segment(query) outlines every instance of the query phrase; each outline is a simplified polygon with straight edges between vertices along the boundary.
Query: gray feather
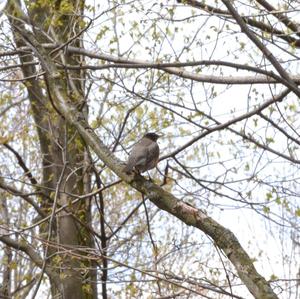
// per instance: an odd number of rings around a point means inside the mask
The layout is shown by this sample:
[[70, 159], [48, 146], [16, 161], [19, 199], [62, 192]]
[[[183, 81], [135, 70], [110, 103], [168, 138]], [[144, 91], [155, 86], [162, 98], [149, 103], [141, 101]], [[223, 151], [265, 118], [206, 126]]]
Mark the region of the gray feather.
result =
[[157, 163], [159, 156], [159, 148], [157, 143], [147, 138], [143, 138], [133, 147], [128, 159], [127, 165], [124, 167], [123, 171], [127, 173], [128, 173], [132, 172], [134, 168], [140, 172], [144, 172], [155, 167]]

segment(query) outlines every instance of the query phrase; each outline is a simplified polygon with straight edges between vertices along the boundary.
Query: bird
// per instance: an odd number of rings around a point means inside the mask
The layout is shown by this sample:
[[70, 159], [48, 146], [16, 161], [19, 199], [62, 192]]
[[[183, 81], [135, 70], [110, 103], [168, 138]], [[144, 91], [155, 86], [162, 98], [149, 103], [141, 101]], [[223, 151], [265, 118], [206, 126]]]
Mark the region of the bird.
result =
[[159, 157], [159, 147], [157, 143], [157, 139], [162, 136], [155, 133], [150, 132], [145, 134], [133, 147], [129, 156], [127, 164], [123, 169], [123, 172], [130, 174], [135, 169], [138, 173], [142, 173], [153, 168], [157, 165]]

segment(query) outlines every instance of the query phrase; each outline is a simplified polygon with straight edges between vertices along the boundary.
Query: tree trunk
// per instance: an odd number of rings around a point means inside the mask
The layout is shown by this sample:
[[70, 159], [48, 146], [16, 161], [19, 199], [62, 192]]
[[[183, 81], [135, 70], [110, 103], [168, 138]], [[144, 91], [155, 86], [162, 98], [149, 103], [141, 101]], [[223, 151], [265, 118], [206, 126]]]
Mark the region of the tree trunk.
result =
[[[39, 84], [35, 77], [27, 80], [26, 85], [34, 119], [38, 133], [40, 148], [42, 155], [43, 177], [39, 183], [42, 187], [41, 208], [49, 215], [56, 207], [69, 203], [72, 198], [68, 194], [82, 195], [90, 189], [88, 175], [89, 169], [86, 165], [85, 145], [73, 127], [67, 124], [64, 118], [58, 115], [52, 100], [53, 95], [51, 90], [46, 86]], [[50, 240], [55, 246], [44, 245], [47, 262], [57, 269], [60, 274], [63, 294], [51, 283], [52, 296], [56, 298], [61, 295], [65, 298], [79, 299], [88, 298], [97, 298], [97, 293], [95, 271], [89, 270], [86, 274], [83, 269], [92, 269], [92, 263], [86, 259], [82, 259], [76, 255], [78, 248], [92, 247], [92, 241], [90, 233], [81, 223], [88, 223], [90, 219], [90, 209], [89, 200], [86, 200], [65, 210], [50, 225], [42, 226], [41, 232], [45, 240], [48, 240], [50, 231], [51, 236]], [[67, 2], [67, 6], [62, 6], [60, 1], [56, 1], [54, 6], [49, 3], [42, 3], [35, 2], [33, 6], [29, 3], [27, 8], [35, 37], [40, 43], [49, 42], [46, 32], [58, 43], [65, 43], [71, 38], [71, 34], [78, 33], [80, 29], [79, 24], [83, 9], [84, 1]], [[80, 82], [84, 80], [73, 81], [69, 78], [83, 78], [84, 74], [82, 71], [72, 71], [72, 73], [66, 71], [63, 75], [66, 80], [61, 80], [59, 88], [66, 97], [66, 101], [71, 101], [79, 105], [78, 100], [78, 94], [83, 97], [84, 87]], [[19, 1], [10, 1], [8, 7], [11, 16], [10, 21], [13, 30], [16, 47], [29, 46], [26, 36], [21, 35], [19, 29], [24, 29]], [[19, 59], [25, 65], [21, 68], [25, 77], [29, 77], [37, 73], [37, 67], [25, 64], [34, 61], [33, 55], [26, 53], [26, 55], [20, 54]], [[53, 59], [72, 65], [80, 62], [67, 54], [57, 56]], [[69, 9], [75, 14], [70, 16], [62, 9]], [[76, 41], [72, 45], [80, 46], [80, 42]], [[52, 55], [48, 50], [48, 56]], [[61, 244], [62, 248], [58, 248]]]

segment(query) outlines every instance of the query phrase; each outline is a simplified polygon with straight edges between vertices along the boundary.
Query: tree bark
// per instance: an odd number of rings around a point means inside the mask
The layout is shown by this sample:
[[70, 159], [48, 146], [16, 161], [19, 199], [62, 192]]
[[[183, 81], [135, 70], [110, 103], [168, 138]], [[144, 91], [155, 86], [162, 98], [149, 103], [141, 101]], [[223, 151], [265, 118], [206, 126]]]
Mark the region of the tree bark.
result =
[[[71, 124], [66, 122], [65, 118], [57, 114], [55, 104], [52, 100], [52, 91], [46, 86], [37, 83], [36, 78], [31, 78], [25, 84], [27, 89], [33, 116], [36, 125], [42, 157], [43, 175], [39, 184], [45, 188], [45, 195], [41, 199], [41, 209], [48, 214], [54, 208], [53, 201], [54, 191], [59, 188], [58, 205], [66, 205], [70, 200], [68, 193], [83, 195], [89, 188], [90, 180], [85, 178], [83, 174], [83, 168], [86, 162], [85, 153], [85, 146], [82, 139]], [[71, 249], [57, 259], [53, 258], [59, 253], [55, 248], [45, 245], [46, 263], [50, 263], [53, 267], [60, 268], [59, 274], [61, 278], [61, 287], [57, 288], [57, 284], [52, 283], [50, 276], [52, 296], [56, 298], [63, 293], [65, 298], [79, 299], [96, 298], [97, 294], [95, 271], [90, 270], [82, 275], [81, 268], [92, 269], [91, 263], [87, 259], [81, 260], [73, 256], [78, 247], [93, 247], [91, 233], [78, 223], [77, 218], [87, 224], [90, 219], [90, 205], [85, 201], [68, 208], [68, 211], [63, 211], [50, 226], [42, 226], [41, 231], [47, 240], [49, 230], [51, 234], [51, 240], [66, 246]], [[49, 40], [43, 32], [47, 32], [59, 43], [66, 43], [71, 37], [69, 32], [78, 32], [80, 20], [83, 11], [84, 1], [68, 2], [69, 7], [74, 13], [77, 9], [78, 17], [72, 17], [62, 13], [60, 5], [62, 1], [56, 1], [55, 6], [45, 3], [28, 4], [28, 14], [36, 41], [41, 44]], [[65, 96], [65, 100], [72, 101], [74, 105], [79, 105], [78, 99], [83, 99], [83, 87], [80, 80], [74, 82], [71, 78], [83, 78], [84, 74], [80, 69], [69, 72], [62, 72], [63, 80], [58, 81], [57, 86]], [[28, 46], [28, 39], [20, 33], [25, 30], [24, 23], [19, 19], [22, 14], [19, 1], [9, 1], [7, 9], [15, 41], [17, 47]], [[37, 70], [35, 66], [26, 64], [34, 61], [34, 55], [28, 54], [19, 56], [22, 66], [24, 77], [29, 77], [35, 74]], [[77, 64], [79, 59], [67, 54], [59, 55], [56, 59], [68, 64]], [[62, 174], [64, 183], [60, 187], [58, 182]], [[80, 47], [80, 42], [74, 41], [73, 46]], [[50, 50], [44, 55], [51, 56]], [[52, 17], [53, 24], [49, 22]]]

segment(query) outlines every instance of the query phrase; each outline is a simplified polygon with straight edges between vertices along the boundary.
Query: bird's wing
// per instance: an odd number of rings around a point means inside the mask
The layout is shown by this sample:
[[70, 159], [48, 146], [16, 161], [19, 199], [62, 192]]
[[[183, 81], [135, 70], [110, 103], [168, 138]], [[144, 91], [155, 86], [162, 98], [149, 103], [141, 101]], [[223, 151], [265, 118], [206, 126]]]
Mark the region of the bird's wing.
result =
[[159, 157], [159, 147], [157, 143], [156, 142], [152, 142], [150, 146], [147, 149], [147, 164], [152, 162], [152, 160], [154, 164], [153, 168], [155, 166]]
[[142, 144], [139, 144], [139, 143], [135, 145], [131, 152], [129, 159], [133, 166], [141, 165], [145, 165], [145, 164], [147, 160], [148, 151], [148, 147]]
[[147, 147], [145, 147], [145, 145], [140, 142], [137, 142], [133, 147], [129, 156], [127, 164], [125, 168], [124, 169], [125, 172], [129, 172], [132, 171], [135, 166], [140, 165], [144, 165], [146, 161], [147, 151]]
[[144, 139], [139, 142], [133, 147], [128, 159], [128, 163], [124, 169], [125, 172], [131, 172], [135, 166], [138, 169], [142, 172], [152, 168], [156, 165], [159, 155], [159, 148], [156, 142], [150, 141], [152, 140], [146, 140]]

